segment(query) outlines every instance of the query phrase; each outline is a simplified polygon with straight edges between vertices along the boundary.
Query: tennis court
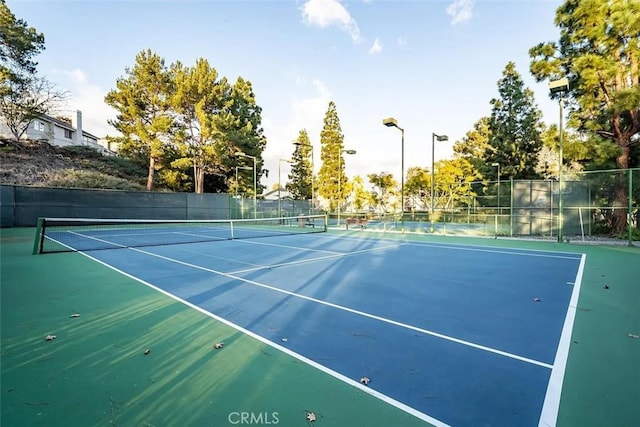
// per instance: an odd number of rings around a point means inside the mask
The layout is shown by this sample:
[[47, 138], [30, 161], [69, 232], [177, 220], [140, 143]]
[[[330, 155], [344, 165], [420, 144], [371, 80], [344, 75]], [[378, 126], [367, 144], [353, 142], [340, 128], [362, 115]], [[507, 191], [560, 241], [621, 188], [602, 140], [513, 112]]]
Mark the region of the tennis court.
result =
[[[518, 248], [509, 242], [445, 240], [399, 236], [393, 239], [364, 233], [318, 232], [327, 230], [315, 221], [250, 225], [251, 234], [236, 223], [233, 238], [209, 224], [155, 224], [143, 227], [134, 223], [130, 229], [116, 223], [74, 226], [70, 230], [52, 227], [47, 236], [59, 247], [82, 250], [86, 258], [180, 303], [189, 310], [224, 325], [267, 348], [320, 375], [380, 407], [389, 407], [394, 415], [372, 420], [408, 425], [416, 422], [437, 425], [555, 425], [558, 421], [563, 384], [588, 254], [593, 248], [544, 244]], [[333, 420], [329, 412], [314, 422], [305, 417], [314, 410], [312, 405], [278, 418], [285, 426]], [[263, 400], [243, 400], [242, 411], [265, 414], [282, 411], [284, 402], [265, 408]], [[237, 338], [220, 337], [221, 348], [212, 350], [216, 358], [232, 352]], [[620, 340], [638, 354], [637, 342], [620, 331]], [[228, 407], [215, 425], [234, 425]], [[52, 254], [34, 258], [75, 257], [79, 254]], [[240, 359], [231, 371], [236, 374], [246, 368]], [[187, 243], [170, 240], [177, 235], [195, 240]], [[621, 252], [638, 257], [637, 250], [625, 247]], [[630, 384], [630, 399], [639, 396]], [[333, 425], [344, 425], [345, 419], [333, 421]], [[284, 401], [288, 391], [278, 390]], [[636, 284], [630, 295], [639, 295]], [[259, 379], [251, 387], [261, 388]]]

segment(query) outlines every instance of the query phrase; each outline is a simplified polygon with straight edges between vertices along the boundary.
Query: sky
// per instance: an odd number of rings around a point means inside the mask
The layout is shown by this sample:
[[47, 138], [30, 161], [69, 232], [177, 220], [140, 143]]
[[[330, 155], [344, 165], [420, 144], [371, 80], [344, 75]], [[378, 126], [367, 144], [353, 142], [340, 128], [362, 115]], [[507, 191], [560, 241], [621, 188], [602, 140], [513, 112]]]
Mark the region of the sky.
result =
[[[490, 100], [498, 96], [497, 84], [507, 63], [513, 60], [527, 87], [532, 89], [546, 124], [557, 122], [558, 105], [549, 99], [547, 82], [536, 83], [530, 74], [528, 50], [540, 42], [559, 40], [559, 30], [554, 25], [555, 11], [562, 2], [551, 0], [222, 0], [196, 1], [174, 0], [83, 0], [6, 0], [12, 13], [44, 34], [46, 50], [37, 57], [39, 72], [71, 95], [63, 114], [75, 118], [75, 110], [83, 111], [83, 129], [99, 137], [117, 134], [107, 123], [116, 113], [104, 103], [104, 96], [135, 62], [136, 53], [150, 48], [169, 64], [177, 61], [193, 66], [198, 58], [206, 58], [219, 73], [234, 82], [239, 76], [251, 81], [262, 116], [267, 145], [262, 157], [271, 174], [260, 182], [269, 188], [278, 181], [278, 159], [290, 159], [295, 147], [292, 143], [302, 128], [307, 130], [314, 148], [316, 173], [320, 166], [320, 133], [329, 102], [335, 101], [343, 132], [345, 149], [357, 150], [355, 155], [345, 155], [346, 174], [350, 177], [374, 173], [389, 172], [400, 182], [402, 158], [401, 132], [382, 126], [382, 118], [393, 117], [405, 131], [404, 153], [405, 171], [412, 166], [431, 167], [432, 133], [448, 135], [449, 141], [435, 144], [435, 161], [451, 157], [454, 142], [460, 140], [478, 119], [491, 113]], [[284, 183], [290, 167], [283, 161], [280, 180]]]

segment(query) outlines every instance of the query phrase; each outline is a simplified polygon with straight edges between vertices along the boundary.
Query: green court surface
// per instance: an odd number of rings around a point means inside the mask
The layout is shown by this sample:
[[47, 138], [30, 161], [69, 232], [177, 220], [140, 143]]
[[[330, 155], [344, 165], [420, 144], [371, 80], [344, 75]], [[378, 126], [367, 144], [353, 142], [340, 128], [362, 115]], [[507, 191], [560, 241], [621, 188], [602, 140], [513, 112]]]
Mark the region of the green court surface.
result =
[[[0, 234], [1, 268], [1, 419], [1, 426], [224, 426], [245, 424], [295, 426], [425, 426], [422, 420], [232, 328], [165, 295], [77, 253], [31, 255], [35, 229], [2, 229]], [[640, 334], [640, 248], [592, 246], [507, 240], [395, 236], [385, 238], [413, 238], [428, 242], [442, 242], [581, 253], [587, 255], [558, 416], [558, 426], [640, 426], [640, 339], [634, 337]], [[311, 411], [317, 417], [313, 423], [306, 418]], [[45, 342], [45, 335], [55, 335], [57, 339]], [[217, 342], [224, 342], [224, 348], [214, 349]], [[352, 232], [361, 237], [365, 232]]]

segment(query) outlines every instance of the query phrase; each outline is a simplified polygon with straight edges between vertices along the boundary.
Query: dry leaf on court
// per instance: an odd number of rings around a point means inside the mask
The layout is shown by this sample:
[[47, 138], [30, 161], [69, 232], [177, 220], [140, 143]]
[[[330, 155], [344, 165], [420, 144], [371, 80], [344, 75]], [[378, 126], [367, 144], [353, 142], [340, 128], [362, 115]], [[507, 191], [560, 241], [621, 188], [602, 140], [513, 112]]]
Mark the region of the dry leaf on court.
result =
[[217, 342], [219, 343], [215, 343], [214, 346], [215, 349], [222, 349], [224, 345], [224, 343], [222, 342]]
[[316, 420], [316, 416], [314, 412], [308, 412], [306, 415], [306, 419], [311, 422], [317, 421]]
[[281, 341], [283, 342], [287, 342], [288, 340], [288, 338], [282, 338]]
[[541, 298], [537, 297], [533, 298], [533, 301], [536, 302], [541, 302], [542, 300]]
[[633, 338], [640, 338], [640, 335], [629, 333], [628, 332], [628, 337]]
[[144, 355], [148, 355], [149, 354], [151, 350], [147, 348], [147, 349], [144, 350]]
[[361, 383], [365, 385], [369, 385], [368, 384], [371, 380], [367, 377], [362, 377], [360, 380]]
[[78, 313], [73, 313], [75, 314], [71, 314], [70, 317], [71, 318], [76, 318], [80, 317], [80, 314]]
[[48, 335], [43, 338], [47, 341], [50, 341], [56, 339], [56, 336], [54, 335]]

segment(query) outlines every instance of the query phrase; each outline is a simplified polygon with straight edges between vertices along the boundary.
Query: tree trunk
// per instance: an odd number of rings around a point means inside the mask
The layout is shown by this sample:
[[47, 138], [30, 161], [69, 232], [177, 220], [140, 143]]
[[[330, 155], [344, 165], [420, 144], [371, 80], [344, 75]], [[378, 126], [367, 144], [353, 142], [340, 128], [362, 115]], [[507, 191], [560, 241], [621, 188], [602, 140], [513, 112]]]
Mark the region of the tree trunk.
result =
[[[625, 173], [620, 173], [615, 180], [615, 185], [613, 206], [614, 206], [612, 218], [612, 232], [615, 234], [623, 234], [626, 230], [627, 224], [628, 190], [627, 186], [628, 178]], [[621, 138], [616, 141], [622, 148], [622, 154], [616, 158], [616, 162], [619, 169], [626, 170], [629, 174], [628, 165], [630, 149], [626, 141]]]
[[152, 156], [150, 156], [150, 160], [149, 164], [148, 175], [147, 181], [146, 188], [149, 191], [153, 190], [153, 184], [155, 168], [155, 158]]
[[201, 166], [199, 166], [195, 168], [195, 193], [198, 194], [202, 194], [203, 192], [204, 180], [204, 168]]

